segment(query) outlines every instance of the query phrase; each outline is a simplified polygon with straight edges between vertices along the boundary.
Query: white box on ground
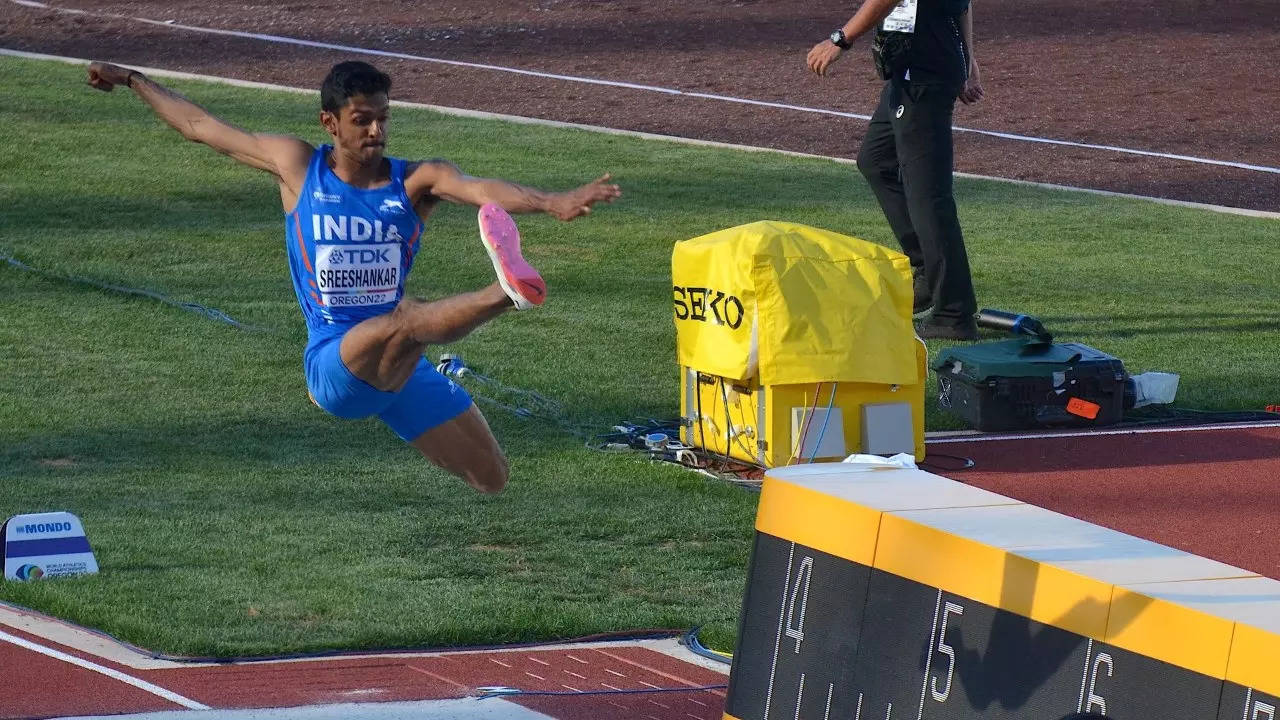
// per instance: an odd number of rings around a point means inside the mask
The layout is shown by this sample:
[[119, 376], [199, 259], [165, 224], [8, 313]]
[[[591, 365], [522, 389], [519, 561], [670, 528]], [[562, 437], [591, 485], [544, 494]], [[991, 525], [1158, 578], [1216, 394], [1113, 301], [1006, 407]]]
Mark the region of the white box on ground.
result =
[[6, 521], [3, 527], [3, 543], [4, 575], [5, 580], [32, 580], [44, 577], [56, 577], [97, 573], [99, 569], [80, 520], [70, 512], [49, 512], [44, 513], [17, 515]]

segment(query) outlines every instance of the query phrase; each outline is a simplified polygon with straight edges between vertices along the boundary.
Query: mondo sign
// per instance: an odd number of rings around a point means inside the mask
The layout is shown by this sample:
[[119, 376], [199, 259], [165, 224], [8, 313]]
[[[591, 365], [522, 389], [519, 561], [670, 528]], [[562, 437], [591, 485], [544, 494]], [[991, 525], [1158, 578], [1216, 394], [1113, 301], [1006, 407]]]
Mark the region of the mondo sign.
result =
[[3, 526], [4, 578], [10, 580], [34, 580], [42, 578], [74, 575], [98, 572], [98, 566], [80, 520], [66, 511], [13, 516]]
[[1280, 582], [916, 470], [864, 472], [836, 463], [770, 470], [766, 476], [725, 713], [726, 720], [1057, 720], [1086, 711], [1119, 720], [1280, 720]]

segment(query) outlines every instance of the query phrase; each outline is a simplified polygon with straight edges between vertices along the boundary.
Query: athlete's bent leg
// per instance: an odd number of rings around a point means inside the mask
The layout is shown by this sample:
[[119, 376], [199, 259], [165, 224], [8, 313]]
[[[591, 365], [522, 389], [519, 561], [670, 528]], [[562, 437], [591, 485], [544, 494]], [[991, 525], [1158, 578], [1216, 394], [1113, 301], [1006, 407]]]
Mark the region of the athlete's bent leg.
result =
[[507, 463], [487, 424], [465, 389], [439, 373], [431, 363], [419, 356], [415, 370], [402, 389], [389, 395], [391, 400], [377, 415], [396, 435], [417, 449], [430, 461], [464, 480], [472, 487], [482, 492], [493, 493], [500, 491], [507, 483]]
[[412, 374], [427, 345], [453, 342], [465, 336], [482, 324], [513, 308], [513, 303], [497, 282], [482, 290], [431, 301], [405, 298], [391, 312], [362, 321], [344, 335], [340, 347], [342, 361], [356, 377], [383, 391], [398, 391]]
[[459, 416], [426, 431], [409, 443], [430, 461], [449, 472], [460, 477], [469, 485], [480, 492], [489, 493], [498, 493], [506, 486], [509, 472], [507, 461], [480, 410], [473, 404]]
[[454, 296], [431, 302], [406, 298], [390, 313], [363, 321], [345, 334], [341, 346], [341, 359], [351, 373], [380, 391], [398, 391], [413, 373], [426, 345], [446, 343], [460, 339], [485, 322], [514, 307], [523, 309], [541, 305], [546, 298], [546, 287], [540, 275], [521, 256], [519, 232], [509, 214], [497, 205], [487, 204], [480, 208], [478, 219], [481, 239], [491, 259], [498, 281], [483, 290]]

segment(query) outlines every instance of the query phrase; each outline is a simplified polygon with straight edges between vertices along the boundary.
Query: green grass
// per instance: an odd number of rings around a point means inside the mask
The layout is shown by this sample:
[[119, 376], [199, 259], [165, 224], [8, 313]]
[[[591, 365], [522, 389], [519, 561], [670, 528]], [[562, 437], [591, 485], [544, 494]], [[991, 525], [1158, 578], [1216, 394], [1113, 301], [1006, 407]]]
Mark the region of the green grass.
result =
[[[82, 70], [59, 64], [0, 58], [0, 208], [0, 250], [44, 271], [150, 290], [211, 306], [261, 330], [243, 331], [164, 304], [0, 266], [0, 516], [66, 508], [84, 520], [103, 572], [96, 576], [35, 583], [0, 583], [0, 598], [107, 631], [153, 650], [182, 654], [237, 655], [347, 648], [459, 645], [569, 637], [604, 631], [705, 625], [704, 640], [721, 649], [732, 647], [751, 539], [755, 494], [670, 467], [590, 451], [554, 427], [486, 411], [513, 464], [513, 483], [501, 496], [482, 496], [427, 465], [376, 421], [338, 422], [306, 400], [300, 360], [305, 334], [288, 279], [279, 199], [271, 180], [176, 136], [126, 93], [99, 94], [83, 86]], [[878, 208], [851, 167], [827, 161], [721, 150], [395, 109], [392, 151], [407, 157], [448, 157], [470, 173], [563, 189], [610, 170], [624, 187], [625, 198], [569, 225], [542, 216], [520, 218], [529, 254], [553, 290], [548, 307], [491, 323], [452, 349], [488, 375], [561, 401], [572, 421], [607, 426], [626, 418], [674, 416], [678, 408], [668, 273], [673, 242], [758, 219], [787, 219], [894, 245]], [[957, 191], [981, 303], [1037, 315], [1059, 336], [1093, 345], [1123, 359], [1132, 371], [1163, 370], [1181, 373], [1180, 405], [1210, 409], [1250, 409], [1271, 402], [1280, 319], [1280, 278], [1274, 273], [1276, 222], [1083, 194], [962, 179]], [[478, 288], [492, 277], [468, 208], [444, 207], [430, 221], [410, 292], [431, 297]], [[321, 140], [312, 98], [180, 81], [174, 85], [237, 124]], [[929, 428], [958, 427], [929, 406]]]

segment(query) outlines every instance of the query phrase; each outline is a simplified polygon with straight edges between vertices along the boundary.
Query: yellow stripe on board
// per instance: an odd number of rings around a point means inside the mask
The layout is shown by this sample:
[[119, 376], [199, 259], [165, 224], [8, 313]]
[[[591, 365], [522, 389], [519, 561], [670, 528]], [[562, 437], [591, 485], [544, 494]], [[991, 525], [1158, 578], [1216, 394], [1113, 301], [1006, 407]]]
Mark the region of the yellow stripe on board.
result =
[[888, 513], [882, 519], [874, 564], [875, 568], [1087, 637], [1101, 639], [1105, 633], [1112, 588], [1110, 584], [1037, 562], [973, 540], [949, 533]]
[[1233, 640], [1227, 665], [1226, 680], [1274, 696], [1280, 696], [1280, 636], [1254, 627], [1236, 623], [1234, 630]]
[[[1280, 634], [1239, 623], [1232, 619], [1149, 595], [1019, 555], [1017, 543], [1008, 550], [928, 525], [892, 510], [882, 510], [807, 487], [805, 482], [832, 482], [828, 474], [818, 480], [797, 474], [792, 482], [766, 475], [755, 523], [758, 531], [1036, 621], [1217, 679], [1224, 679], [1270, 695], [1280, 694]], [[865, 491], [868, 497], [883, 496], [883, 485]], [[947, 507], [946, 511], [966, 512], [965, 507]], [[1081, 548], [1093, 547], [1094, 539], [1086, 540]]]
[[1218, 679], [1225, 678], [1234, 625], [1232, 621], [1117, 586], [1112, 601], [1105, 642], [1128, 650]]
[[823, 493], [765, 476], [756, 521], [756, 529], [761, 532], [791, 541], [869, 567], [874, 557], [881, 511], [832, 497]]

